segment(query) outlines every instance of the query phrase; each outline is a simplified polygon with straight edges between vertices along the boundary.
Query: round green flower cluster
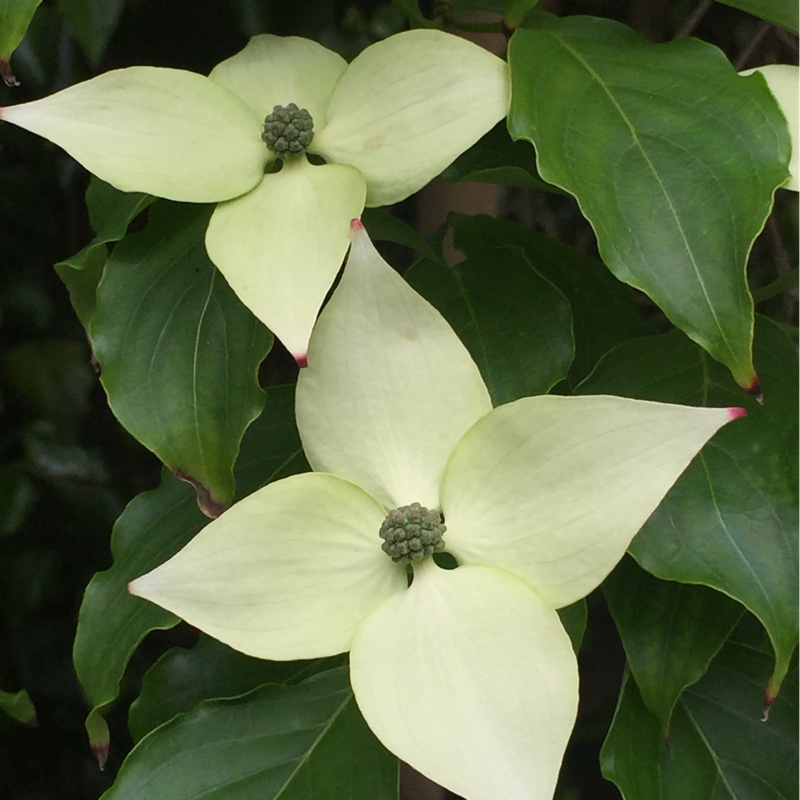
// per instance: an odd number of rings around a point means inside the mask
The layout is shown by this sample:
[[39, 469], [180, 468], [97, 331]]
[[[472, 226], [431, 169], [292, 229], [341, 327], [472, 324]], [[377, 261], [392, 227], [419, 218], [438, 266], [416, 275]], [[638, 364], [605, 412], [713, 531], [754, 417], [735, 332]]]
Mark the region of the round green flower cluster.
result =
[[428, 509], [415, 502], [409, 505], [399, 507], [390, 511], [381, 526], [379, 534], [383, 540], [382, 549], [395, 562], [406, 562], [419, 561], [432, 554], [444, 550], [443, 534], [447, 530], [439, 511]]
[[286, 106], [276, 105], [271, 113], [266, 116], [262, 138], [270, 150], [274, 152], [281, 158], [285, 158], [299, 155], [305, 152], [313, 138], [313, 121], [309, 112], [305, 109], [300, 108], [294, 103], [290, 103]]

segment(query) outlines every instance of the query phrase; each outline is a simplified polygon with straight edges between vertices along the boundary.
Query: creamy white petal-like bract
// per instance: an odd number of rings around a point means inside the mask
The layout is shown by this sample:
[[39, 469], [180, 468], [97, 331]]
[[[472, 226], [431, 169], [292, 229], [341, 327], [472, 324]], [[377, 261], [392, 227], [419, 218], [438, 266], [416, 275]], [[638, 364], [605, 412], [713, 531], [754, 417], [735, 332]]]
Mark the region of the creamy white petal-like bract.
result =
[[468, 566], [449, 571], [430, 563], [417, 570], [410, 589], [384, 603], [359, 629], [350, 655], [351, 679], [359, 707], [370, 726], [386, 747], [437, 783], [470, 800], [541, 800], [552, 797], [564, 751], [574, 723], [578, 702], [578, 676], [576, 658], [558, 615], [527, 584], [502, 570]]
[[188, 545], [157, 569], [131, 582], [129, 592], [146, 598], [179, 615], [189, 623], [242, 652], [265, 659], [286, 660], [326, 656], [349, 650], [355, 631], [376, 606], [407, 587], [405, 568], [393, 563], [381, 552], [377, 531], [386, 514], [378, 502], [359, 487], [329, 474], [307, 473], [269, 484], [233, 506], [201, 531]]
[[309, 352], [309, 366], [299, 375], [296, 408], [298, 427], [309, 463], [316, 470], [342, 475], [364, 487], [390, 508], [416, 501], [429, 508], [439, 507], [439, 484], [448, 457], [463, 434], [491, 409], [491, 401], [474, 361], [439, 312], [409, 288], [406, 282], [383, 260], [358, 224], [347, 267], [332, 300], [321, 313]]
[[230, 285], [260, 319], [269, 321], [274, 332], [280, 331], [283, 343], [299, 363], [305, 363], [309, 337], [322, 302], [339, 269], [349, 244], [349, 220], [363, 209], [365, 190], [364, 177], [355, 167], [333, 164], [314, 166], [303, 158], [284, 163], [282, 169], [246, 194], [218, 205], [210, 220], [205, 239], [208, 255], [215, 264], [226, 264], [223, 274]]
[[688, 407], [608, 396], [580, 397], [542, 396], [521, 399], [492, 410], [460, 440], [449, 461], [442, 486], [442, 505], [449, 529], [448, 546], [461, 563], [498, 565], [527, 580], [555, 609], [575, 602], [598, 586], [624, 554], [631, 541], [704, 442], [732, 418], [730, 409]]

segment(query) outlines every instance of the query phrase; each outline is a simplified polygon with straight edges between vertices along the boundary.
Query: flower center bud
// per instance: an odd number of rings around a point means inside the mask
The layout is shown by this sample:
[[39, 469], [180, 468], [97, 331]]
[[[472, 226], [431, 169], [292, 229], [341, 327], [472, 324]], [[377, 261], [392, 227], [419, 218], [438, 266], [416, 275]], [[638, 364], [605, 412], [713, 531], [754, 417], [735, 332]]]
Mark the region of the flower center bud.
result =
[[379, 535], [383, 539], [382, 550], [396, 562], [417, 562], [434, 553], [444, 551], [443, 533], [447, 530], [439, 511], [428, 509], [418, 503], [414, 503], [391, 510], [380, 527]]
[[275, 105], [271, 114], [266, 115], [262, 137], [269, 149], [282, 159], [300, 155], [305, 152], [313, 138], [313, 121], [309, 112], [290, 102], [287, 106]]

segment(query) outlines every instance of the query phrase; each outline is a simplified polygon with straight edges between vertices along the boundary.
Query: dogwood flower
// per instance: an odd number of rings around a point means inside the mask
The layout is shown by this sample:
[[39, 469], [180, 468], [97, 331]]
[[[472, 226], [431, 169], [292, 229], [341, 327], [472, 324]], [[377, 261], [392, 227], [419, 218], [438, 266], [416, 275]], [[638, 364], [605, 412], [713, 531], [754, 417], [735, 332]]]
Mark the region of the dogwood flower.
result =
[[[130, 583], [130, 591], [178, 614], [193, 625], [252, 657], [282, 660], [319, 657], [349, 650], [352, 686], [364, 719], [388, 749], [436, 782], [471, 800], [542, 800], [552, 796], [579, 700], [576, 657], [555, 609], [575, 602], [598, 585], [623, 555], [632, 538], [708, 437], [743, 410], [694, 408], [611, 397], [528, 397], [494, 409], [477, 367], [446, 321], [379, 257], [358, 221], [354, 221], [354, 240], [343, 278], [312, 333], [308, 365], [297, 382], [296, 414], [304, 449], [314, 471], [268, 484], [225, 512], [168, 562]], [[445, 550], [457, 559], [456, 569], [440, 568], [435, 554]]]
[[391, 204], [404, 199], [429, 182], [507, 113], [509, 87], [505, 62], [461, 37], [434, 30], [415, 30], [394, 35], [365, 49], [349, 65], [337, 54], [312, 41], [295, 37], [255, 36], [240, 53], [217, 65], [208, 77], [177, 69], [134, 67], [112, 71], [40, 100], [0, 109], [0, 118], [44, 137], [62, 147], [91, 172], [123, 191], [139, 191], [178, 201], [218, 203], [205, 235], [208, 254], [242, 301], [277, 335], [302, 366], [305, 362], [309, 333], [349, 245], [349, 221], [365, 207]]

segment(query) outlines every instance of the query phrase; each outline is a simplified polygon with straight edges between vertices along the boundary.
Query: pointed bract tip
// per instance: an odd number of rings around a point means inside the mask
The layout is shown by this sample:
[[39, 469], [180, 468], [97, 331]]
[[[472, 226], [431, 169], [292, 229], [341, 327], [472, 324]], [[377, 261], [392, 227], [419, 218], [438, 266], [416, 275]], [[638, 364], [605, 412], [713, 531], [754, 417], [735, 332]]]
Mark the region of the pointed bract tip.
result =
[[739, 407], [731, 407], [727, 409], [729, 418], [729, 422], [747, 416], [747, 412], [745, 408]]
[[307, 353], [300, 354], [293, 354], [293, 357], [299, 368], [305, 368], [308, 366], [308, 362]]
[[128, 583], [126, 588], [128, 593], [129, 594], [133, 596], [138, 596], [134, 585], [137, 582], [135, 580]]
[[364, 230], [364, 226], [359, 218], [353, 218], [350, 222], [351, 233], [355, 233]]

